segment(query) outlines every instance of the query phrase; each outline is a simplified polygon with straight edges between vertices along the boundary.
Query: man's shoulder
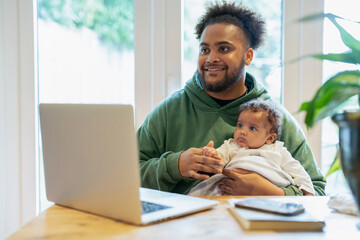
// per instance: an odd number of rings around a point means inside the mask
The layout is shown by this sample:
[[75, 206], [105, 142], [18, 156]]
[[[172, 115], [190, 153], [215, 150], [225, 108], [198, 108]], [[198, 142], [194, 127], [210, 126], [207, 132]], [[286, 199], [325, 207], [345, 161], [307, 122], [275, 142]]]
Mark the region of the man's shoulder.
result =
[[284, 125], [284, 127], [299, 128], [300, 128], [300, 126], [296, 119], [294, 117], [283, 105], [279, 104], [278, 103], [278, 108], [281, 112], [283, 116], [283, 120], [282, 125]]
[[270, 98], [266, 100], [272, 101], [271, 102], [272, 104], [276, 106], [276, 107], [280, 112], [282, 116], [282, 124], [286, 124], [285, 125], [289, 124], [294, 127], [298, 127], [298, 123], [297, 121], [289, 111], [281, 104], [277, 102], [276, 102]]
[[157, 106], [161, 106], [163, 105], [175, 103], [182, 100], [185, 96], [186, 98], [186, 93], [183, 88], [182, 89], [175, 91], [163, 99]]
[[184, 89], [180, 89], [180, 90], [174, 92], [163, 100], [159, 105], [158, 103], [158, 107], [163, 108], [174, 107], [174, 105], [184, 104], [184, 102], [188, 101], [188, 97]]
[[164, 124], [169, 116], [169, 114], [172, 115], [174, 111], [180, 111], [178, 106], [184, 105], [184, 98], [185, 94], [183, 89], [182, 89], [173, 93], [164, 99], [153, 108], [147, 116], [144, 121], [143, 126], [145, 126], [149, 129], [153, 129], [154, 126], [158, 126], [162, 125], [166, 126]]

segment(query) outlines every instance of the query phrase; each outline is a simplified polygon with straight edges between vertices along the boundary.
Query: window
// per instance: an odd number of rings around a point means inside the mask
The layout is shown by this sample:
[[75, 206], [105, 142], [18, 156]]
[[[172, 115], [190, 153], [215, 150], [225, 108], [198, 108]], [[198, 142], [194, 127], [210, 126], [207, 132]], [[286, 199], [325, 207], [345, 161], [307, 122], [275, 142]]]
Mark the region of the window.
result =
[[[265, 0], [257, 1], [243, 0], [237, 2], [241, 2], [246, 6], [261, 14], [264, 17], [267, 24], [267, 36], [264, 45], [255, 51], [253, 61], [249, 67], [247, 67], [247, 71], [254, 75], [256, 79], [264, 85], [274, 100], [281, 102], [282, 82], [282, 68], [281, 70], [282, 56], [281, 50], [282, 42], [282, 0], [267, 1]], [[195, 36], [194, 31], [195, 25], [200, 16], [204, 13], [204, 9], [215, 1], [207, 0], [200, 0], [196, 1], [188, 0], [184, 0], [184, 53], [183, 74], [182, 85], [184, 86], [186, 81], [190, 79], [196, 70], [197, 66], [197, 59], [199, 50], [199, 43]]]
[[39, 102], [88, 103], [123, 103], [134, 104], [134, 54], [133, 41], [134, 37], [133, 8], [132, 0], [116, 1], [102, 1], [98, 0], [86, 1], [61, 1], [39, 0], [38, 13], [39, 82]]
[[[118, 103], [135, 105], [134, 86], [134, 13], [133, 0], [111, 1], [107, 0], [75, 1], [64, 1], [38, 0], [38, 70], [39, 88], [38, 93], [39, 103]], [[45, 188], [43, 176], [42, 158], [40, 154], [40, 211], [49, 206], [45, 194]], [[39, 143], [39, 153], [43, 152]]]

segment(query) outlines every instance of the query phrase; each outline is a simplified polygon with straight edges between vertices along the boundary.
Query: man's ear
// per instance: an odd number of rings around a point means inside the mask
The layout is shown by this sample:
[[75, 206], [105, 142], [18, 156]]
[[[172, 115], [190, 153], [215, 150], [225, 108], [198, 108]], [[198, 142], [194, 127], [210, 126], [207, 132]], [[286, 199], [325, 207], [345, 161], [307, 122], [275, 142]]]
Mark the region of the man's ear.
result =
[[254, 53], [252, 48], [248, 48], [246, 52], [245, 53], [245, 63], [247, 66], [251, 64], [253, 57], [253, 55]]
[[275, 133], [271, 133], [271, 134], [267, 139], [265, 143], [265, 144], [269, 144], [273, 143], [277, 136], [277, 134]]

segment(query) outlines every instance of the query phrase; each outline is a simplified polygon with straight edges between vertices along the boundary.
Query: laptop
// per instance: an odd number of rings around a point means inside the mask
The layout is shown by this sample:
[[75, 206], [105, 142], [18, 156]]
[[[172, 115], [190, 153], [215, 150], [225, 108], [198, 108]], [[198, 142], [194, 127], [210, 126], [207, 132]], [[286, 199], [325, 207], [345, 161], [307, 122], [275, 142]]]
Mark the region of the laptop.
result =
[[133, 109], [131, 105], [71, 104], [39, 104], [43, 158], [45, 175], [46, 192], [48, 200], [60, 205], [84, 211], [137, 225], [144, 225], [209, 209], [216, 205], [217, 201], [179, 194], [160, 191], [140, 187], [139, 155], [134, 125]]

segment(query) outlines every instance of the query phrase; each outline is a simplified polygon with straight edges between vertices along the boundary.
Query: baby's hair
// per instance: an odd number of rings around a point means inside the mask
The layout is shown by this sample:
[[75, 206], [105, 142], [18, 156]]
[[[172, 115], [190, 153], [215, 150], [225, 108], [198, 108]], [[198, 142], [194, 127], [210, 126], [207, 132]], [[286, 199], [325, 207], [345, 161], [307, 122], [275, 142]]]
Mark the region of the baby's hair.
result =
[[264, 41], [265, 29], [265, 22], [261, 16], [257, 13], [250, 9], [244, 6], [239, 4], [235, 4], [235, 2], [228, 3], [224, 0], [220, 3], [216, 2], [210, 5], [206, 10], [205, 14], [200, 17], [197, 24], [195, 28], [195, 34], [197, 39], [200, 39], [203, 32], [206, 27], [212, 24], [221, 23], [228, 24], [232, 24], [236, 26], [241, 29], [246, 38], [248, 42], [249, 47], [255, 49], [259, 47]]
[[263, 111], [268, 113], [268, 115], [267, 119], [271, 125], [270, 133], [276, 133], [278, 138], [281, 133], [282, 115], [278, 108], [272, 103], [269, 101], [261, 99], [257, 99], [251, 100], [240, 105], [237, 117], [238, 118], [241, 113], [242, 112], [246, 110], [250, 110], [254, 112], [259, 112]]

